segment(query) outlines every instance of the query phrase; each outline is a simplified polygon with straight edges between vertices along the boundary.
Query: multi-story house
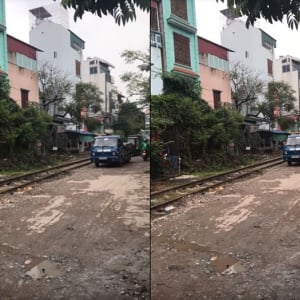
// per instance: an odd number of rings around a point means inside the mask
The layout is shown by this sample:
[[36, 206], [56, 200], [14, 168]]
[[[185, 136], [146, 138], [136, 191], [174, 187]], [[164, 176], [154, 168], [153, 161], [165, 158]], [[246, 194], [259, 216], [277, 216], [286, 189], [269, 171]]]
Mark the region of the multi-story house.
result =
[[229, 72], [229, 67], [228, 54], [231, 50], [223, 46], [217, 44], [201, 37], [198, 37], [199, 59], [200, 64], [201, 84], [201, 98], [207, 102], [211, 107], [215, 109], [225, 105], [231, 105], [231, 88]]
[[233, 50], [234, 51], [229, 53], [229, 60], [234, 63], [239, 62], [255, 72], [260, 74], [262, 79], [268, 82], [274, 79], [273, 72], [274, 51], [276, 47], [276, 40], [264, 31], [258, 28], [251, 26], [247, 28], [244, 21], [237, 19], [228, 19], [226, 25], [221, 32], [221, 44]]
[[[46, 6], [44, 7], [40, 7], [29, 10], [34, 19], [30, 33], [30, 44], [42, 50], [43, 51], [38, 53], [38, 61], [39, 65], [47, 62], [64, 74], [68, 75], [68, 79], [72, 81], [75, 84], [81, 81], [81, 73], [83, 58], [83, 51], [85, 43], [82, 39], [69, 29], [65, 27], [65, 24], [55, 23], [58, 19], [48, 11]], [[51, 113], [57, 113], [57, 107], [52, 107]]]
[[6, 28], [6, 24], [5, 5], [5, 0], [0, 0], [0, 74], [2, 73], [7, 74], [8, 70], [7, 51], [7, 45]]
[[91, 83], [97, 87], [102, 93], [101, 97], [103, 100], [101, 112], [95, 114], [90, 111], [87, 111], [88, 117], [98, 118], [101, 123], [107, 124], [107, 126], [113, 122], [117, 107], [117, 97], [116, 88], [114, 85], [114, 79], [111, 74], [111, 68], [114, 68], [114, 66], [108, 62], [100, 58], [96, 57], [91, 58], [89, 57], [82, 63], [82, 81], [87, 83]]
[[[151, 24], [151, 63], [153, 64], [151, 78], [157, 75], [161, 66], [163, 72], [174, 72], [197, 78], [199, 77], [198, 45], [195, 10], [195, 4], [194, 0], [164, 0], [160, 1], [152, 1]], [[160, 91], [162, 86], [157, 83], [156, 92]], [[154, 47], [159, 48], [162, 46], [162, 56], [157, 48], [155, 51]], [[162, 64], [159, 62], [161, 56]], [[156, 13], [156, 20], [154, 17]]]
[[163, 89], [163, 83], [162, 76], [163, 68], [162, 63], [163, 65], [162, 56], [163, 58], [162, 48], [163, 44], [162, 37], [162, 25], [160, 21], [161, 15], [161, 7], [158, 0], [154, 1], [152, 0], [150, 3], [150, 29], [151, 45], [150, 49], [151, 65], [151, 95], [157, 95], [162, 93]]
[[295, 92], [294, 95], [296, 99], [295, 106], [295, 110], [299, 112], [300, 110], [300, 59], [289, 55], [285, 55], [287, 56], [281, 56], [277, 59], [274, 62], [274, 77], [276, 81], [283, 81], [287, 83]]
[[111, 68], [115, 68], [112, 64], [100, 58], [96, 57], [91, 58], [89, 57], [83, 62], [82, 69], [82, 81], [85, 82], [91, 83], [98, 87], [98, 88], [102, 93], [103, 102], [102, 107], [102, 111], [106, 113], [111, 113], [114, 106], [113, 92], [116, 88], [114, 86], [114, 79], [111, 75]]
[[[266, 32], [256, 27], [252, 26], [246, 27], [245, 22], [240, 19], [230, 18], [227, 19], [227, 23], [221, 32], [221, 44], [229, 48], [234, 51], [229, 53], [230, 69], [236, 64], [238, 63], [252, 71], [254, 76], [256, 76], [265, 83], [265, 89], [267, 89], [267, 83], [274, 80], [273, 67], [273, 62], [275, 57], [274, 52], [276, 45], [276, 40]], [[253, 114], [252, 113], [250, 105], [243, 105], [241, 113], [245, 115]], [[260, 102], [264, 100], [264, 97], [263, 94], [257, 96], [257, 101]], [[226, 10], [222, 12], [226, 15]]]
[[8, 63], [8, 75], [10, 86], [10, 96], [20, 107], [24, 108], [30, 103], [34, 103], [39, 104], [39, 84], [37, 68], [37, 54], [40, 50], [28, 44], [9, 35], [7, 35]]

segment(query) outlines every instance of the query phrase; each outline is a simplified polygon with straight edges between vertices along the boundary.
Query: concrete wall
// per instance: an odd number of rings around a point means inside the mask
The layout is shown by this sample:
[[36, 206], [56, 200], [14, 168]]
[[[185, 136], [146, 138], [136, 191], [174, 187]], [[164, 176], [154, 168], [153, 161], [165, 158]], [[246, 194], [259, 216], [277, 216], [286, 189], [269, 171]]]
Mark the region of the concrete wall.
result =
[[39, 64], [45, 62], [49, 62], [58, 69], [69, 76], [71, 80], [75, 83], [79, 82], [81, 78], [76, 75], [76, 66], [75, 62], [77, 59], [82, 65], [83, 58], [82, 51], [78, 51], [72, 48], [70, 44], [70, 31], [66, 29], [61, 25], [53, 23], [49, 21], [43, 21], [30, 31], [30, 43], [44, 52], [38, 52], [38, 58]]
[[164, 35], [165, 47], [166, 67], [166, 71], [171, 72], [176, 65], [175, 61], [174, 48], [174, 42], [173, 33], [175, 32], [189, 38], [190, 42], [191, 71], [195, 73], [195, 74], [199, 74], [198, 44], [197, 36], [196, 32], [190, 32], [184, 29], [184, 25], [185, 26], [196, 30], [195, 5], [194, 0], [187, 0], [187, 5], [188, 21], [181, 19], [183, 27], [175, 26], [168, 21], [171, 15], [171, 4], [170, 0], [163, 0], [163, 15]]
[[[295, 109], [299, 111], [300, 109], [300, 82], [299, 73], [297, 70], [293, 70], [292, 65], [292, 60], [296, 58], [294, 58], [290, 56], [285, 56], [275, 60], [274, 65], [274, 79], [277, 81], [283, 81], [289, 84], [291, 88], [295, 91], [294, 95], [297, 100], [295, 104]], [[290, 67], [290, 71], [288, 72], [282, 72], [282, 66], [285, 65], [289, 65]], [[289, 60], [288, 62], [282, 63], [283, 58], [284, 59]], [[300, 62], [300, 59], [296, 61]]]
[[161, 77], [162, 73], [162, 61], [161, 48], [151, 46], [151, 64], [152, 62], [151, 69], [151, 95], [157, 95], [162, 94], [163, 88], [163, 82]]
[[231, 91], [229, 75], [224, 72], [220, 70], [214, 69], [206, 65], [200, 64], [200, 69], [201, 77], [200, 79], [202, 90], [201, 98], [207, 102], [213, 109], [214, 106], [213, 90], [221, 91], [221, 104], [226, 103], [231, 104]]
[[27, 90], [29, 91], [28, 96], [28, 101], [39, 104], [39, 83], [37, 73], [25, 68], [21, 68], [17, 66], [16, 62], [16, 58], [14, 54], [9, 54], [8, 58], [9, 60], [8, 66], [8, 70], [10, 86], [10, 97], [15, 100], [18, 105], [21, 106], [21, 89]]
[[274, 51], [267, 49], [262, 46], [262, 31], [259, 29], [252, 26], [247, 29], [244, 22], [239, 20], [233, 20], [221, 31], [221, 41], [222, 45], [229, 48], [235, 52], [229, 52], [229, 59], [231, 63], [238, 62], [242, 62], [243, 64], [257, 73], [260, 73], [263, 80], [267, 81], [273, 80], [273, 76], [268, 75], [267, 63], [267, 59], [274, 60]]
[[6, 28], [6, 23], [5, 4], [5, 0], [0, 0], [0, 71], [7, 73], [8, 71], [7, 45]]

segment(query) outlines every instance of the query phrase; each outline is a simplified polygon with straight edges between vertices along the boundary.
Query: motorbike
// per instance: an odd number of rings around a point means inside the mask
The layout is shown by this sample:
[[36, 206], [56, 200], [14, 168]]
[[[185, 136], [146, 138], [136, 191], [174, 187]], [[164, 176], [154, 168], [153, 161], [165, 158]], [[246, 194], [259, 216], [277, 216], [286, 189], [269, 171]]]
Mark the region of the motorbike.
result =
[[147, 160], [149, 156], [149, 154], [147, 150], [142, 150], [141, 153], [141, 155], [144, 161], [148, 161]]

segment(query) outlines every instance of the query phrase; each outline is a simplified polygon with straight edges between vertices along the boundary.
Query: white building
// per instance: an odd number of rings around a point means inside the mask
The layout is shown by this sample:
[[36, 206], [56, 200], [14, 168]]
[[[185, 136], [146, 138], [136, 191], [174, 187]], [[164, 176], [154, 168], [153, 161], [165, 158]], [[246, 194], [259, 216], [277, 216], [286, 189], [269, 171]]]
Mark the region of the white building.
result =
[[82, 68], [82, 81], [87, 83], [91, 83], [98, 87], [98, 88], [102, 93], [102, 97], [104, 101], [102, 105], [102, 111], [107, 114], [111, 114], [115, 108], [116, 96], [117, 96], [115, 92], [116, 88], [114, 85], [114, 79], [111, 75], [110, 70], [115, 67], [108, 62], [104, 60], [97, 57], [92, 58], [88, 57], [83, 63]]
[[274, 76], [276, 81], [283, 81], [287, 83], [295, 92], [294, 97], [295, 95], [296, 101], [295, 106], [295, 110], [300, 111], [300, 59], [289, 55], [285, 55], [287, 56], [282, 56], [275, 60], [274, 65]]
[[[246, 23], [240, 19], [228, 14], [228, 9], [221, 12], [228, 17], [226, 20], [226, 24], [221, 32], [221, 42], [224, 47], [229, 48], [234, 51], [229, 53], [230, 69], [235, 63], [240, 63], [252, 71], [254, 76], [258, 76], [265, 84], [265, 90], [266, 92], [268, 82], [274, 81], [273, 64], [275, 57], [276, 40], [264, 31], [256, 27], [250, 25], [247, 29]], [[246, 104], [242, 109], [242, 114], [247, 115], [252, 113], [248, 104]], [[258, 127], [261, 129], [269, 129], [269, 122], [265, 122]], [[260, 102], [264, 100], [264, 95], [258, 95], [257, 101]], [[263, 118], [263, 115], [259, 116]]]
[[[66, 27], [67, 22], [56, 23], [59, 19], [51, 14], [47, 8], [47, 6], [43, 7], [40, 7], [30, 10], [31, 18], [33, 19], [30, 32], [30, 44], [42, 50], [43, 51], [38, 53], [38, 62], [39, 66], [44, 63], [48, 62], [48, 63], [69, 77], [67, 78], [75, 84], [81, 81], [83, 56], [83, 51], [85, 43], [80, 37]], [[56, 113], [56, 109], [54, 109], [54, 113]], [[54, 5], [50, 5], [51, 8]]]
[[224, 46], [229, 48], [234, 51], [229, 53], [229, 60], [231, 63], [240, 62], [256, 73], [261, 75], [261, 79], [267, 82], [273, 80], [273, 72], [274, 50], [276, 47], [276, 40], [264, 31], [251, 25], [247, 29], [244, 21], [237, 19], [228, 19], [227, 24], [223, 29], [221, 33], [221, 41], [223, 46]]

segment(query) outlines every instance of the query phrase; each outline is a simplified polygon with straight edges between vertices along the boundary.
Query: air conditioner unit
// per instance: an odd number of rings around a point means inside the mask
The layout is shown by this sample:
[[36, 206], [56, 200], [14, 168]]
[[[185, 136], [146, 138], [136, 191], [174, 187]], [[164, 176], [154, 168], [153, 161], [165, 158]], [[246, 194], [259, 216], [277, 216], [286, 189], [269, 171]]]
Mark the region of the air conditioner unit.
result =
[[161, 34], [158, 32], [152, 32], [151, 35], [151, 46], [158, 47], [160, 47], [161, 49], [162, 45], [161, 38]]

